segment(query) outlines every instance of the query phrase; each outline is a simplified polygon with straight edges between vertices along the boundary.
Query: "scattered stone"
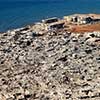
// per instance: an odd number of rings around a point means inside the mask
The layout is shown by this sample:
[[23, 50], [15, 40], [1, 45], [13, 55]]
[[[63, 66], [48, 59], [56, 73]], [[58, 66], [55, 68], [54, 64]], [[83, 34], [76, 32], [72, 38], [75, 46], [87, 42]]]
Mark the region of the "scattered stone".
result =
[[42, 23], [39, 23], [33, 27], [35, 29], [30, 29], [29, 27], [25, 27], [20, 29], [9, 31], [3, 34], [0, 34], [0, 100], [93, 100], [99, 100], [100, 98], [100, 73], [99, 68], [100, 70], [100, 48], [99, 46], [100, 32], [95, 32], [85, 33], [81, 35], [80, 34], [63, 32], [50, 31], [46, 32], [42, 29], [41, 28]]

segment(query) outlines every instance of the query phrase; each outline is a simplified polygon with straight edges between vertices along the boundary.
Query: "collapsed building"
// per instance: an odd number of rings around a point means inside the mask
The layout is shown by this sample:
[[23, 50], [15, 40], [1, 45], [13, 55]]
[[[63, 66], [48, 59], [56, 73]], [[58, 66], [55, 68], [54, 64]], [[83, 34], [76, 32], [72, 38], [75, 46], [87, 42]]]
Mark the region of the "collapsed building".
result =
[[52, 17], [54, 18], [50, 18], [43, 20], [42, 21], [42, 22], [45, 28], [45, 30], [51, 30], [60, 29], [64, 27], [64, 22], [63, 22], [56, 17]]
[[47, 26], [47, 29], [49, 30], [53, 30], [56, 29], [54, 30], [64, 28], [64, 24], [66, 23], [62, 22], [56, 22], [54, 23], [53, 23]]

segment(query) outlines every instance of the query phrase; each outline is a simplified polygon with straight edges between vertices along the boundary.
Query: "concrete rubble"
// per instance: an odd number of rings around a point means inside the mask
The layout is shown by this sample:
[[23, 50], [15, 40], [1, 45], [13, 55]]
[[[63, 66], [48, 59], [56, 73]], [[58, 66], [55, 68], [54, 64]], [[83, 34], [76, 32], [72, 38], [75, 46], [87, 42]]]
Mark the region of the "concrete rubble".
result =
[[51, 31], [52, 32], [47, 31], [43, 34], [44, 31], [41, 32], [41, 35], [34, 27], [34, 31], [29, 29], [19, 29], [0, 34], [0, 100], [100, 100], [100, 32], [96, 32], [80, 34], [65, 32], [56, 32], [58, 33]]

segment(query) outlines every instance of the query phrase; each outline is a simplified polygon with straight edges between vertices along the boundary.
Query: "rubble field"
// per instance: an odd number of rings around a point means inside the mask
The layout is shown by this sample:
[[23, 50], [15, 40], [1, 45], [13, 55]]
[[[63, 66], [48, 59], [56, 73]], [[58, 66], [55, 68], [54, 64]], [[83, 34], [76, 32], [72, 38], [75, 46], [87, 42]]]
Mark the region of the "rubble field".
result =
[[51, 31], [44, 34], [39, 34], [32, 31], [8, 31], [8, 32], [1, 34], [0, 35], [0, 100], [100, 100], [100, 32], [85, 32], [84, 34], [65, 32], [55, 32]]

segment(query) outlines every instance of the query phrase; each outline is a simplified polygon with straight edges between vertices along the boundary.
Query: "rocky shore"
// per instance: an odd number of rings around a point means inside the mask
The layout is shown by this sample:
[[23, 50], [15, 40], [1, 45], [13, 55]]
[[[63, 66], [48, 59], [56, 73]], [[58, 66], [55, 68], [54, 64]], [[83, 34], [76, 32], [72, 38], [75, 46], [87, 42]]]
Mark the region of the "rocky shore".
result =
[[13, 31], [9, 31], [0, 35], [0, 100], [100, 100], [100, 32], [88, 32], [82, 34], [80, 33], [74, 33], [66, 32], [58, 31], [60, 32], [51, 31], [47, 32], [44, 34], [40, 34], [35, 32], [31, 30], [25, 31], [24, 29], [20, 29], [20, 32], [19, 30]]

